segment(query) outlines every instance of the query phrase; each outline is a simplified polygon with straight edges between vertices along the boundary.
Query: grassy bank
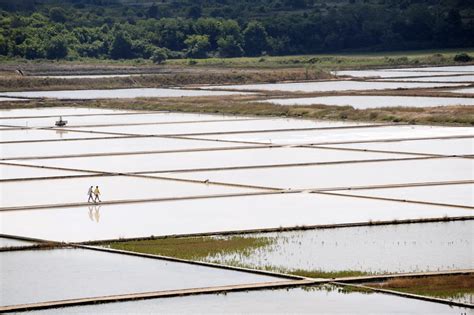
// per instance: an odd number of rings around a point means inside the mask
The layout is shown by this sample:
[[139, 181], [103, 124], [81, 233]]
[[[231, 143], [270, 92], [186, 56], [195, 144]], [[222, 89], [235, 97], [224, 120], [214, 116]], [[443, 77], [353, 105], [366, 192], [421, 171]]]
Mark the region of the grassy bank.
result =
[[372, 283], [367, 285], [376, 288], [388, 289], [402, 292], [447, 299], [458, 298], [466, 294], [474, 295], [474, 274], [468, 275], [459, 275], [441, 276], [417, 278], [402, 278], [392, 279], [385, 282], [374, 284]]
[[28, 102], [0, 102], [0, 109], [50, 107], [61, 107], [68, 106], [102, 108], [134, 110], [153, 110], [194, 113], [204, 113], [249, 116], [283, 117], [329, 120], [358, 121], [363, 122], [394, 122], [433, 125], [474, 126], [474, 106], [450, 106], [419, 108], [396, 107], [390, 108], [378, 108], [358, 110], [348, 106], [327, 106], [323, 105], [305, 106], [283, 106], [264, 103], [248, 103], [255, 97], [247, 96], [239, 97], [228, 97], [220, 98], [204, 97], [169, 99], [98, 100], [84, 101], [33, 100]]
[[[472, 55], [474, 49], [462, 49], [464, 50], [415, 51], [368, 53], [336, 54], [305, 55], [287, 56], [244, 57], [242, 58], [213, 58], [194, 60], [191, 63], [196, 67], [214, 67], [237, 68], [257, 68], [262, 69], [312, 67], [328, 70], [359, 69], [395, 67], [415, 67], [429, 65], [452, 65], [457, 63], [453, 59], [455, 55], [462, 51]], [[191, 64], [189, 60], [168, 60], [167, 65], [184, 66]]]
[[316, 69], [283, 69], [271, 71], [266, 70], [258, 71], [251, 71], [235, 70], [237, 71], [205, 70], [201, 69], [196, 71], [188, 71], [180, 72], [172, 71], [168, 73], [122, 77], [88, 78], [76, 78], [68, 79], [62, 78], [7, 76], [0, 76], [0, 91], [57, 90], [101, 89], [124, 88], [137, 88], [170, 87], [203, 84], [240, 84], [287, 81], [294, 81], [327, 79], [332, 77], [329, 73]]
[[455, 55], [463, 52], [474, 55], [474, 48], [461, 49], [425, 50], [404, 51], [370, 52], [302, 55], [228, 58], [188, 59], [170, 59], [160, 65], [153, 64], [151, 60], [139, 59], [124, 60], [92, 59], [83, 58], [73, 61], [66, 61], [30, 60], [1, 58], [0, 63], [0, 71], [13, 71], [19, 67], [27, 74], [40, 74], [55, 73], [59, 74], [72, 71], [85, 74], [90, 73], [127, 73], [131, 72], [138, 73], [149, 73], [171, 69], [196, 68], [227, 68], [250, 69], [299, 68], [316, 67], [329, 70], [378, 68], [379, 67], [414, 67], [432, 65], [453, 65], [458, 64], [453, 59]]

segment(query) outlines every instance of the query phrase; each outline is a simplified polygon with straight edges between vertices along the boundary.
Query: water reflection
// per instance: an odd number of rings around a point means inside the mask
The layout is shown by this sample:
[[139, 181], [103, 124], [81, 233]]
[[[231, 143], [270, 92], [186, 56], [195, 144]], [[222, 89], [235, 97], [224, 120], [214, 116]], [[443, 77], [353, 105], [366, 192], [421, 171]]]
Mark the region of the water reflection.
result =
[[59, 129], [55, 129], [56, 134], [59, 135], [60, 138], [63, 138], [63, 135], [67, 134], [68, 132], [67, 130]]
[[100, 205], [92, 205], [88, 206], [88, 215], [90, 220], [94, 222], [99, 223], [100, 219]]

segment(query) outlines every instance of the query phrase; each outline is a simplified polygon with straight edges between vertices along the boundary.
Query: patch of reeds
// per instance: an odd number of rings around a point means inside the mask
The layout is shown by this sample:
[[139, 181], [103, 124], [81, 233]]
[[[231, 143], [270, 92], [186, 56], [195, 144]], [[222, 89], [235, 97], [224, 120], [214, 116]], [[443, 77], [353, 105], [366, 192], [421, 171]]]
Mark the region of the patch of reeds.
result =
[[411, 278], [396, 278], [388, 280], [384, 282], [367, 284], [370, 286], [376, 288], [388, 289], [403, 292], [421, 295], [430, 296], [441, 298], [455, 298], [465, 294], [474, 294], [474, 274], [469, 274], [467, 275], [457, 275], [435, 276]]
[[263, 237], [259, 238], [251, 238], [239, 236], [233, 236], [231, 237], [202, 237], [180, 238], [166, 238], [153, 240], [135, 241], [115, 243], [108, 244], [111, 248], [150, 254], [168, 256], [184, 259], [193, 260], [202, 260], [207, 257], [219, 254], [223, 255], [227, 253], [237, 253], [241, 255], [248, 255], [255, 249], [266, 246], [272, 242], [270, 238]]

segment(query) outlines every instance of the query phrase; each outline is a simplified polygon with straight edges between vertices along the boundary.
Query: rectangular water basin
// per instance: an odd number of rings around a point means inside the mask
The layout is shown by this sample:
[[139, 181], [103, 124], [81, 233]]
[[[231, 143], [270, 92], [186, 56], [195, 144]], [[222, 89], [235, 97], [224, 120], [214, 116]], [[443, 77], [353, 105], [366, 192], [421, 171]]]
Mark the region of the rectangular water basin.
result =
[[0, 248], [13, 247], [26, 246], [35, 244], [35, 243], [27, 241], [10, 238], [2, 237], [0, 237]]
[[0, 97], [0, 102], [4, 102], [19, 101], [28, 101], [28, 99], [14, 98], [4, 97]]
[[[474, 268], [473, 234], [474, 226], [474, 221], [459, 221], [453, 222], [413, 224], [356, 227], [317, 230], [248, 234], [238, 236], [256, 240], [265, 239], [265, 245], [249, 249], [247, 255], [237, 251], [233, 252], [229, 250], [209, 255], [201, 260], [222, 264], [247, 266], [258, 269], [270, 268], [276, 270], [301, 270], [325, 273], [350, 271], [381, 274], [468, 269]], [[227, 240], [232, 236], [217, 237], [213, 239]]]
[[247, 292], [235, 292], [227, 294], [201, 295], [137, 301], [46, 310], [33, 312], [33, 314], [96, 314], [100, 313], [121, 314], [139, 313], [156, 314], [174, 313], [185, 314], [196, 314], [196, 310], [206, 314], [221, 314], [225, 313], [246, 314], [362, 314], [387, 314], [387, 312], [394, 312], [404, 314], [456, 314], [469, 313], [468, 309], [396, 296], [387, 294], [359, 292], [351, 290], [345, 291], [338, 287], [325, 285], [321, 287], [304, 287], [289, 289], [253, 291]]
[[288, 227], [346, 223], [427, 218], [435, 218], [472, 215], [472, 211], [465, 209], [346, 197], [303, 193], [205, 199], [103, 206], [91, 206], [94, 218], [90, 218], [90, 207], [85, 207], [0, 212], [1, 233], [57, 241], [85, 241], [184, 234]]
[[[252, 192], [253, 190], [238, 187], [234, 187], [215, 185], [207, 185], [203, 183], [194, 183], [145, 178], [118, 176], [109, 176], [106, 177], [69, 178], [65, 179], [20, 181], [0, 183], [1, 196], [0, 207], [30, 206], [39, 205], [51, 205], [69, 203], [82, 203], [88, 201], [88, 190], [90, 186], [94, 187], [99, 186], [101, 194], [99, 198], [103, 201], [113, 201], [164, 198], [217, 195], [220, 194], [235, 194]], [[52, 193], [56, 187], [62, 187], [56, 193]]]
[[464, 72], [455, 72], [431, 71], [433, 72], [425, 71], [420, 72], [414, 71], [399, 71], [395, 69], [382, 69], [378, 70], [359, 70], [337, 71], [332, 71], [332, 74], [339, 76], [364, 77], [377, 78], [377, 77], [382, 78], [396, 78], [431, 76], [452, 75], [462, 74]]
[[465, 88], [463, 89], [458, 89], [450, 90], [447, 92], [458, 93], [469, 94], [473, 94], [474, 92], [474, 88]]
[[348, 151], [326, 149], [304, 148], [284, 148], [265, 148], [234, 150], [210, 151], [175, 153], [93, 157], [45, 159], [31, 160], [21, 160], [22, 164], [56, 167], [71, 168], [101, 172], [148, 172], [193, 171], [220, 168], [255, 166], [266, 166], [301, 163], [316, 163], [340, 161], [407, 158], [412, 156], [381, 153], [352, 152]]
[[454, 76], [449, 76], [433, 77], [429, 77], [407, 78], [398, 78], [384, 79], [380, 79], [380, 81], [386, 81], [391, 80], [389, 81], [411, 82], [443, 82], [464, 83], [473, 83], [474, 81], [474, 75], [463, 75], [461, 76], [458, 75]]
[[56, 157], [76, 155], [99, 154], [105, 155], [121, 153], [160, 151], [207, 149], [227, 148], [243, 146], [249, 146], [244, 144], [225, 142], [192, 140], [171, 138], [145, 137], [139, 138], [135, 138], [117, 137], [119, 138], [90, 140], [66, 141], [49, 142], [0, 144], [0, 151], [3, 159], [25, 158], [32, 157]]
[[115, 89], [93, 90], [69, 90], [47, 91], [6, 92], [0, 94], [0, 96], [39, 98], [74, 99], [120, 99], [136, 98], [155, 97], [159, 98], [168, 97], [188, 97], [211, 96], [245, 95], [249, 93], [242, 93], [218, 91], [205, 91], [197, 90], [154, 88], [133, 88], [129, 89]]
[[124, 113], [131, 113], [132, 111], [123, 110], [107, 109], [92, 108], [78, 107], [43, 107], [41, 108], [1, 109], [0, 112], [0, 117], [7, 118], [14, 118], [16, 119], [28, 117], [30, 118], [32, 117], [69, 115], [102, 115]]
[[92, 130], [100, 132], [115, 132], [131, 134], [150, 135], [170, 135], [195, 134], [229, 132], [239, 132], [260, 131], [280, 129], [324, 128], [329, 128], [346, 127], [362, 125], [361, 123], [333, 122], [327, 121], [320, 121], [293, 119], [283, 119], [278, 118], [274, 119], [266, 119], [239, 121], [228, 121], [193, 124], [175, 124], [157, 125], [110, 127], [96, 127], [78, 128], [74, 130]]
[[84, 132], [78, 132], [62, 130], [27, 129], [12, 129], [10, 130], [0, 130], [0, 143], [5, 143], [23, 141], [55, 140], [66, 139], [96, 138], [99, 137], [110, 137], [114, 135], [99, 134]]
[[376, 189], [348, 191], [347, 194], [359, 196], [364, 196], [388, 198], [426, 202], [446, 204], [463, 206], [474, 207], [474, 184], [457, 184], [455, 185], [441, 185], [421, 187], [397, 188]]
[[406, 71], [427, 72], [433, 71], [438, 72], [469, 72], [474, 72], [474, 65], [465, 65], [461, 66], [452, 66], [430, 67], [425, 67], [405, 68], [391, 69], [387, 69], [385, 70], [398, 71]]
[[0, 293], [0, 303], [3, 306], [59, 300], [145, 292], [158, 291], [252, 283], [279, 281], [280, 279], [272, 277], [174, 262], [80, 249], [55, 249], [49, 250], [2, 252], [0, 258], [2, 262], [0, 275], [2, 286]]
[[348, 106], [358, 109], [378, 108], [389, 107], [432, 107], [443, 106], [466, 105], [474, 105], [474, 99], [464, 98], [425, 97], [395, 96], [328, 96], [326, 97], [298, 98], [282, 99], [269, 99], [262, 102], [280, 105], [315, 105]]
[[349, 144], [329, 145], [326, 147], [343, 148], [347, 148], [365, 150], [375, 150], [390, 151], [411, 153], [428, 154], [451, 155], [467, 155], [474, 154], [474, 138], [449, 139], [419, 140], [399, 141], [364, 143]]
[[[126, 115], [109, 115], [85, 116], [64, 116], [63, 119], [68, 121], [66, 128], [85, 127], [97, 127], [120, 124], [153, 124], [151, 123], [161, 124], [178, 123], [183, 125], [183, 129], [189, 123], [200, 123], [210, 121], [222, 121], [240, 119], [238, 120], [251, 119], [253, 118], [222, 115], [190, 114], [186, 113], [167, 113], [165, 112], [153, 114], [141, 114], [137, 112]], [[55, 122], [60, 115], [46, 118], [36, 118], [10, 119], [0, 119], [0, 124], [25, 127], [54, 127]]]
[[[358, 81], [321, 81], [317, 82], [280, 83], [259, 84], [237, 85], [205, 86], [203, 89], [219, 89], [243, 91], [275, 91], [298, 92], [318, 92], [341, 91], [377, 90], [398, 89], [429, 88], [444, 87], [459, 86], [459, 84], [449, 83], [430, 83], [380, 82]], [[17, 96], [22, 97], [19, 93]]]
[[283, 167], [271, 169], [259, 169], [219, 171], [209, 171], [165, 174], [164, 176], [183, 179], [202, 180], [208, 179], [212, 182], [222, 182], [236, 184], [260, 186], [287, 189], [308, 189], [317, 188], [322, 189], [356, 187], [361, 186], [386, 185], [430, 182], [472, 180], [474, 168], [474, 159], [450, 158], [399, 161], [372, 162], [364, 163], [322, 165], [302, 167]]
[[[0, 179], [4, 180], [24, 178], [31, 178], [46, 177], [57, 176], [80, 175], [84, 175], [85, 173], [74, 172], [72, 171], [68, 171], [49, 169], [45, 169], [34, 167], [21, 166], [13, 165], [5, 165], [1, 164], [0, 167]], [[0, 189], [2, 186], [0, 182]]]
[[386, 126], [386, 127], [331, 130], [298, 131], [278, 132], [272, 132], [243, 134], [223, 135], [204, 135], [198, 137], [203, 139], [222, 140], [249, 142], [271, 144], [324, 144], [329, 143], [352, 142], [376, 140], [388, 140], [399, 139], [424, 138], [463, 136], [474, 136], [474, 132], [473, 128], [467, 127], [449, 127], [427, 126]]

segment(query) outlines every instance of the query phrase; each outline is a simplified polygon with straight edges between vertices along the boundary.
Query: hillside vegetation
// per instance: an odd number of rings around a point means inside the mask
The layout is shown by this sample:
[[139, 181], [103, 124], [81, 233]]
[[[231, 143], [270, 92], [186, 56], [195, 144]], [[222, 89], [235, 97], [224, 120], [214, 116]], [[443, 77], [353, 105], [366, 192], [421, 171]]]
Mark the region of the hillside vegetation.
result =
[[7, 59], [17, 58], [36, 59], [59, 59], [74, 60], [82, 58], [113, 59], [150, 59], [159, 64], [167, 59], [277, 55], [312, 54], [319, 53], [444, 48], [474, 47], [474, 5], [469, 0], [393, 0], [385, 1], [363, 0], [257, 0], [251, 1], [207, 0], [201, 1], [173, 0], [0, 0], [0, 55]]

